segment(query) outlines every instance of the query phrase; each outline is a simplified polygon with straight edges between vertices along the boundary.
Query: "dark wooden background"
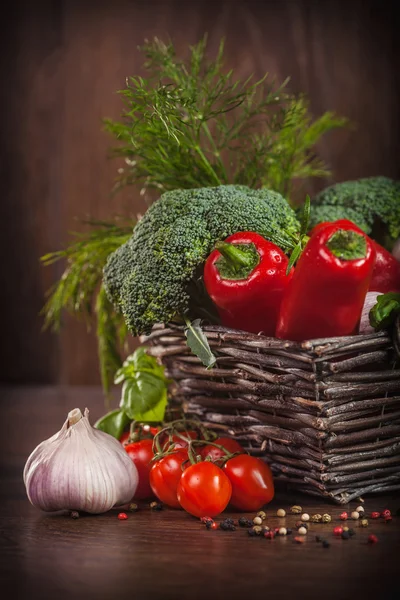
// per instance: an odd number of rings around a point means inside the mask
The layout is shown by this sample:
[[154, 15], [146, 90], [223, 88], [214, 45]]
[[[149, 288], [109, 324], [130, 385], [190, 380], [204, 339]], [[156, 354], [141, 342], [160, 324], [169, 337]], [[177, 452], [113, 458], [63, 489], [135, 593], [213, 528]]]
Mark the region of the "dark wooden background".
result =
[[[297, 1], [187, 0], [83, 1], [49, 0], [42, 2], [13, 2], [1, 20], [1, 164], [1, 279], [2, 353], [0, 380], [10, 383], [94, 384], [99, 382], [94, 334], [87, 334], [83, 325], [66, 318], [62, 335], [42, 334], [39, 314], [45, 291], [60, 273], [59, 267], [42, 269], [38, 256], [61, 247], [68, 240], [68, 231], [80, 229], [75, 217], [107, 218], [112, 212], [135, 212], [142, 207], [136, 189], [111, 199], [110, 192], [118, 165], [106, 158], [111, 139], [102, 131], [101, 118], [119, 116], [121, 105], [115, 91], [123, 86], [126, 75], [141, 73], [141, 57], [136, 47], [146, 38], [171, 36], [181, 53], [208, 31], [211, 51], [215, 50], [222, 35], [227, 37], [227, 64], [244, 77], [253, 72], [260, 77], [266, 70], [282, 79], [290, 74], [292, 91], [308, 93], [315, 115], [331, 109], [350, 118], [357, 126], [353, 130], [331, 133], [320, 145], [320, 154], [332, 166], [335, 181], [379, 174], [400, 177], [398, 33], [394, 3], [351, 0]], [[328, 181], [308, 185], [311, 193]]]

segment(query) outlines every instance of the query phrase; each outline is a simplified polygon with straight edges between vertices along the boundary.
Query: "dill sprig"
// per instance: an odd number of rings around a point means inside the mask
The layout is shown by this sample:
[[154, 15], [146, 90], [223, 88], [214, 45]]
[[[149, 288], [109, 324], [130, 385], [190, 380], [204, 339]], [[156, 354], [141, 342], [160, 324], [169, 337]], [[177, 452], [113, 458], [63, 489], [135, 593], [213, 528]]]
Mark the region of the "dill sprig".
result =
[[199, 43], [190, 48], [190, 56], [185, 61], [178, 58], [172, 42], [166, 44], [156, 38], [141, 48], [146, 60], [144, 64], [148, 77], [127, 77], [125, 88], [119, 92], [126, 106], [120, 121], [105, 119], [105, 127], [121, 144], [112, 150], [114, 155], [126, 157], [126, 167], [117, 179], [117, 188], [133, 184], [142, 186], [143, 191], [151, 187], [162, 191], [180, 188], [189, 188], [234, 183], [257, 187], [265, 186], [280, 192], [289, 200], [292, 193], [293, 182], [306, 178], [328, 176], [330, 171], [315, 152], [315, 145], [326, 132], [345, 125], [348, 121], [328, 111], [314, 121], [310, 114], [308, 101], [303, 95], [295, 96], [286, 90], [288, 79], [278, 85], [268, 74], [253, 83], [253, 76], [243, 81], [235, 79], [233, 70], [224, 70], [224, 44], [222, 40], [215, 60], [207, 56], [207, 35]]
[[48, 299], [42, 310], [44, 317], [44, 327], [59, 331], [64, 310], [76, 317], [82, 317], [90, 330], [94, 315], [96, 316], [96, 332], [98, 343], [99, 364], [103, 389], [108, 393], [115, 372], [121, 365], [120, 349], [126, 341], [127, 331], [123, 317], [116, 312], [106, 296], [101, 284], [104, 266], [109, 255], [130, 238], [135, 222], [126, 220], [121, 223], [91, 220], [83, 222], [92, 228], [88, 233], [72, 233], [73, 241], [63, 250], [44, 255], [41, 260], [45, 267], [66, 259], [66, 265], [60, 278], [48, 292]]

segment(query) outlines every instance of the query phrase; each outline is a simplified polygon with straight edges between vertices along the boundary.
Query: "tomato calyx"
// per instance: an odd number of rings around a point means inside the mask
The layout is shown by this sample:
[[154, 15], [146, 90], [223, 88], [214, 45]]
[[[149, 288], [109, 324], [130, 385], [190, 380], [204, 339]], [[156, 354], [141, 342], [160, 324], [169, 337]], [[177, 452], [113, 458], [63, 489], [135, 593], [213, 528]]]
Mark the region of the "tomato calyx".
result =
[[226, 449], [223, 445], [213, 442], [205, 440], [194, 440], [189, 443], [188, 452], [189, 458], [194, 465], [197, 462], [210, 462], [215, 463], [210, 456], [203, 458], [200, 454], [196, 454], [193, 449], [197, 446], [205, 445], [214, 447], [218, 449], [222, 452], [222, 456], [218, 460], [218, 465], [222, 468], [227, 461], [241, 454], [240, 452], [231, 452]]
[[121, 443], [125, 446], [132, 443], [140, 441], [146, 439], [153, 439], [155, 435], [156, 435], [160, 428], [158, 426], [150, 425], [151, 424], [136, 421], [132, 421], [128, 432], [123, 433], [120, 439]]

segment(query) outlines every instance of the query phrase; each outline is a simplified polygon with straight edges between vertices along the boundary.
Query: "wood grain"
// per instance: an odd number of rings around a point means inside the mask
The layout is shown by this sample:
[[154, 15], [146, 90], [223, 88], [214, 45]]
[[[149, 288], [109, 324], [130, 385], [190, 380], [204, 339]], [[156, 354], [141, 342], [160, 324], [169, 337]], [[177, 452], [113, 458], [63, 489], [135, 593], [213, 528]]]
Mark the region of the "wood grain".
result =
[[[353, 521], [347, 523], [356, 530], [356, 536], [348, 540], [333, 538], [332, 527], [340, 523], [339, 513], [354, 510], [358, 503], [339, 508], [323, 501], [278, 489], [274, 500], [266, 509], [268, 526], [293, 526], [299, 517], [291, 514], [282, 519], [275, 516], [277, 509], [283, 507], [288, 511], [293, 504], [300, 504], [309, 515], [328, 512], [332, 517], [332, 524], [311, 524], [304, 544], [296, 544], [291, 536], [270, 540], [249, 537], [246, 531], [240, 528], [233, 532], [210, 531], [182, 510], [151, 511], [147, 502], [142, 502], [138, 513], [130, 514], [127, 521], [117, 521], [117, 510], [98, 516], [82, 516], [76, 521], [63, 513], [45, 514], [32, 507], [27, 500], [22, 480], [22, 469], [28, 455], [38, 443], [59, 429], [68, 409], [89, 406], [93, 419], [101, 413], [101, 392], [99, 388], [27, 387], [0, 389], [3, 405], [9, 417], [0, 421], [0, 464], [2, 471], [0, 530], [1, 539], [0, 574], [3, 590], [9, 590], [16, 599], [92, 599], [177, 600], [263, 598], [286, 599], [291, 597], [354, 600], [376, 597], [391, 600], [397, 597], [397, 566], [400, 547], [400, 518], [395, 516], [390, 523], [371, 520], [368, 529], [361, 528]], [[364, 498], [367, 513], [388, 508], [394, 513], [400, 504], [399, 494]], [[314, 538], [319, 534], [327, 538], [332, 545], [325, 549]], [[376, 545], [366, 544], [369, 533], [377, 534], [379, 541]], [[225, 515], [236, 519], [240, 514], [228, 511]]]
[[118, 117], [122, 106], [115, 91], [123, 86], [126, 75], [142, 73], [142, 62], [137, 46], [146, 38], [171, 36], [181, 55], [207, 31], [211, 51], [215, 51], [222, 36], [226, 36], [227, 66], [235, 68], [240, 76], [269, 72], [281, 80], [290, 74], [292, 91], [308, 93], [312, 110], [316, 115], [330, 109], [350, 118], [356, 128], [330, 134], [318, 145], [322, 157], [332, 166], [333, 176], [329, 181], [309, 182], [306, 190], [312, 194], [326, 183], [375, 174], [399, 177], [399, 71], [396, 64], [399, 47], [394, 4], [369, 0], [283, 1], [193, 0], [99, 1], [95, 3], [62, 0], [31, 3], [15, 0], [2, 24], [1, 70], [4, 86], [1, 108], [2, 154], [1, 165], [2, 203], [2, 233], [0, 240], [5, 272], [1, 293], [5, 355], [1, 363], [0, 380], [11, 382], [49, 382], [91, 384], [99, 382], [95, 334], [86, 332], [84, 325], [66, 317], [61, 337], [41, 333], [42, 319], [38, 316], [47, 287], [60, 275], [61, 266], [42, 269], [37, 257], [66, 243], [69, 231], [82, 229], [78, 219], [84, 217], [106, 218], [112, 213], [134, 213], [146, 208], [135, 189], [112, 198], [110, 194], [118, 164], [107, 159], [111, 140], [102, 130], [102, 117]]

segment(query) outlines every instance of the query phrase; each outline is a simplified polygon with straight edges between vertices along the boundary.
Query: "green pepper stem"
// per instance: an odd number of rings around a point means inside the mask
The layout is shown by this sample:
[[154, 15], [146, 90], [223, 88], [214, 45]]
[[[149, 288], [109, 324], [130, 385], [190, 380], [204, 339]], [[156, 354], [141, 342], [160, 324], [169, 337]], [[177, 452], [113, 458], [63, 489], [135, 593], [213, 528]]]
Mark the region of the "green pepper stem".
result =
[[260, 259], [259, 255], [254, 244], [234, 244], [222, 241], [216, 243], [215, 248], [223, 255], [216, 261], [216, 265], [222, 278], [227, 279], [246, 279], [257, 265]]
[[333, 255], [342, 260], [349, 261], [365, 258], [367, 254], [367, 245], [365, 236], [355, 231], [349, 230], [339, 229], [332, 235], [326, 243], [326, 245]]

